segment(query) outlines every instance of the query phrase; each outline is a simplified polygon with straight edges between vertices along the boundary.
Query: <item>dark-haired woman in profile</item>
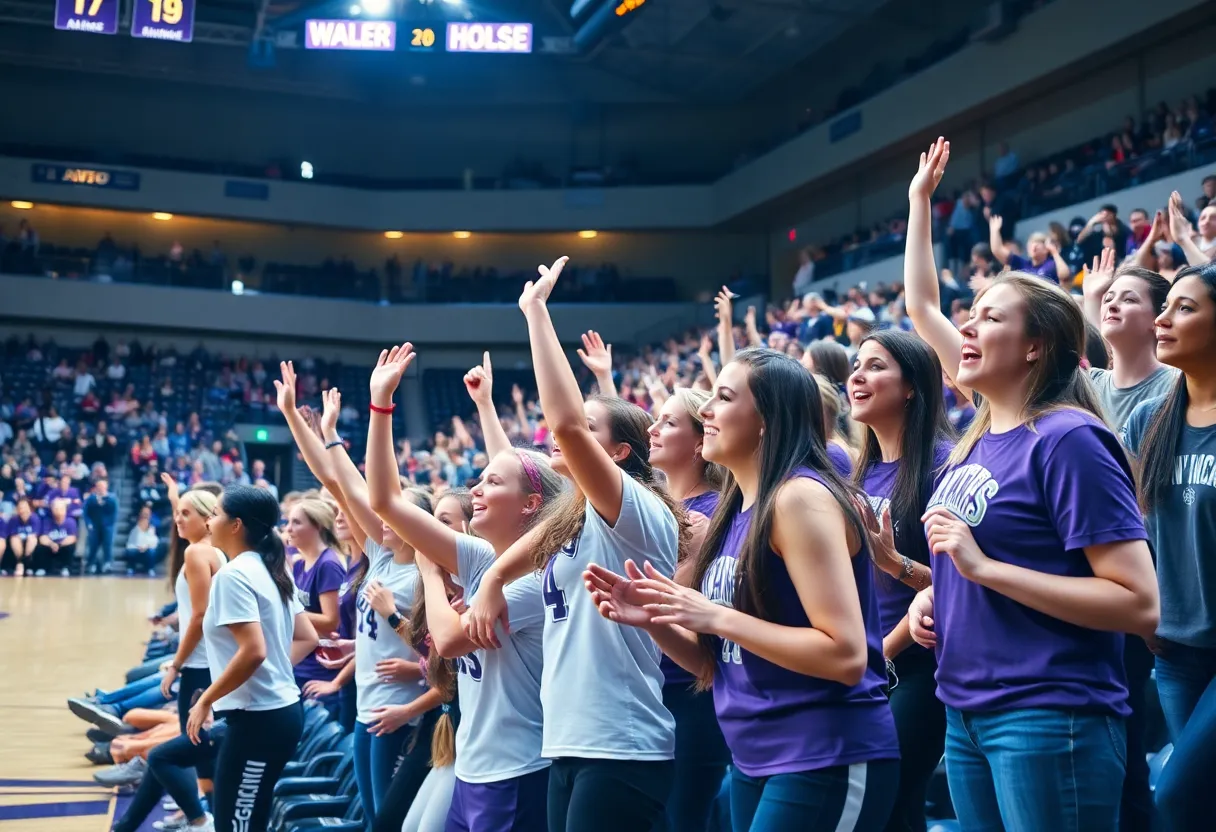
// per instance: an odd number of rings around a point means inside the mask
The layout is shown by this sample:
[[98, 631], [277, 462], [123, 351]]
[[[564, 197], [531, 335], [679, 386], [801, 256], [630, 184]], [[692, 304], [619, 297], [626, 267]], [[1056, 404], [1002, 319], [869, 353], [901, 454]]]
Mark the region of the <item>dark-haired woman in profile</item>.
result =
[[855, 480], [868, 497], [873, 513], [870, 527], [882, 644], [890, 678], [889, 696], [900, 743], [901, 764], [899, 790], [887, 829], [891, 832], [923, 832], [926, 786], [944, 751], [945, 711], [936, 694], [934, 653], [912, 642], [906, 614], [915, 593], [931, 583], [930, 553], [920, 520], [932, 493], [935, 478], [953, 447], [953, 434], [946, 417], [941, 382], [942, 368], [931, 348], [915, 335], [894, 329], [874, 333], [861, 342], [848, 386], [852, 418], [866, 427]]
[[267, 829], [275, 782], [295, 749], [302, 733], [303, 713], [292, 667], [316, 648], [317, 636], [295, 593], [282, 542], [276, 530], [280, 517], [279, 503], [268, 491], [243, 485], [226, 488], [210, 520], [211, 544], [231, 557], [215, 575], [204, 623], [204, 635], [212, 681], [190, 710], [186, 734], [197, 744], [201, 728], [213, 711], [229, 725], [218, 752], [213, 803], [216, 829], [261, 832]]
[[1164, 312], [1156, 319], [1157, 358], [1182, 372], [1170, 394], [1142, 403], [1129, 417], [1122, 436], [1126, 445], [1138, 458], [1140, 477], [1140, 503], [1147, 516], [1149, 535], [1156, 554], [1161, 606], [1156, 667], [1157, 689], [1174, 750], [1157, 786], [1154, 799], [1167, 832], [1211, 828], [1210, 786], [1216, 774], [1216, 563], [1212, 553], [1216, 550], [1216, 263], [1180, 270], [1170, 290]]
[[718, 719], [734, 759], [729, 792], [733, 832], [876, 830], [886, 824], [896, 792], [899, 769], [898, 738], [884, 689], [886, 679], [866, 531], [856, 504], [861, 493], [838, 473], [827, 455], [818, 385], [796, 360], [770, 350], [741, 351], [719, 374], [713, 396], [702, 409], [705, 429], [704, 456], [729, 470], [721, 503], [698, 559], [693, 579], [700, 593], [665, 578], [647, 564], [644, 576], [631, 561], [625, 578], [594, 564], [585, 575], [588, 588], [606, 618], [645, 627], [668, 655], [703, 680], [712, 679]]

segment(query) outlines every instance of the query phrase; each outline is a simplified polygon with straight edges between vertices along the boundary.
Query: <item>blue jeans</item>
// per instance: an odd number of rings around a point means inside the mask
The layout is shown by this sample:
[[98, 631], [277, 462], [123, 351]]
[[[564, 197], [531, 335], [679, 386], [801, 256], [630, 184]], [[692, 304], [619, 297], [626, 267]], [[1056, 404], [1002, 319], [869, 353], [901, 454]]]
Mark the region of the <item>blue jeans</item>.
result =
[[111, 527], [92, 526], [88, 528], [86, 564], [88, 568], [101, 568], [108, 569], [112, 562], [112, 548], [114, 540], [115, 529]]
[[1126, 768], [1126, 731], [1123, 719], [1098, 713], [1043, 709], [1028, 709], [989, 713], [965, 712], [947, 707], [946, 744], [947, 773], [951, 796], [961, 827], [969, 832], [1019, 832], [1023, 830], [1051, 830], [1055, 832], [1109, 832], [1118, 828], [1122, 785]]
[[839, 765], [822, 769], [752, 778], [735, 768], [730, 774], [730, 812], [733, 832], [784, 832], [789, 829], [804, 832], [836, 832], [840, 830], [881, 830], [886, 824], [896, 797], [900, 767], [897, 759], [885, 759], [850, 765]]
[[158, 688], [164, 675], [158, 672], [132, 682], [112, 691], [104, 692], [99, 691], [97, 698], [99, 704], [112, 705], [117, 705], [123, 701], [151, 689]]
[[366, 724], [356, 721], [353, 732], [355, 773], [359, 793], [369, 822], [384, 801], [384, 796], [403, 752], [404, 746], [411, 736], [411, 727], [407, 725], [386, 736], [376, 736], [368, 732]]
[[1210, 828], [1213, 822], [1210, 791], [1216, 771], [1216, 650], [1197, 648], [1166, 642], [1157, 657], [1156, 669], [1157, 689], [1174, 750], [1158, 781], [1154, 799], [1166, 832]]
[[161, 694], [159, 687], [164, 674], [158, 673], [132, 683], [118, 690], [99, 697], [99, 702], [117, 708], [121, 717], [129, 711], [136, 708], [158, 709], [170, 701]]

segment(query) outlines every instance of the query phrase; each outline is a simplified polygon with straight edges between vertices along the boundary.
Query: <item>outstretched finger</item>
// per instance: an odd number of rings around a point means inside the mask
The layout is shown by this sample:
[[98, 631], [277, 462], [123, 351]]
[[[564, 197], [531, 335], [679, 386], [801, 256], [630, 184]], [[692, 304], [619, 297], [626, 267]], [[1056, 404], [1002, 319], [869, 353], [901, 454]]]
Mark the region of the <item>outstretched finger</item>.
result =
[[486, 377], [490, 378], [492, 374], [491, 356], [489, 351], [485, 351], [483, 354], [483, 360], [482, 369]]

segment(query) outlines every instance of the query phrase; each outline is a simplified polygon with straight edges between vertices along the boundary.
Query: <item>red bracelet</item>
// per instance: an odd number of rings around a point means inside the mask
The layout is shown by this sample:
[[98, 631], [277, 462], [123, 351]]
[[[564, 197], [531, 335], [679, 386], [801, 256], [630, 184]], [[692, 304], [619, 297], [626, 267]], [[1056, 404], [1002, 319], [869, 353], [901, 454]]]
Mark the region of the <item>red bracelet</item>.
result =
[[386, 408], [379, 407], [372, 403], [369, 406], [371, 412], [376, 413], [390, 415], [395, 411], [396, 404], [393, 404]]

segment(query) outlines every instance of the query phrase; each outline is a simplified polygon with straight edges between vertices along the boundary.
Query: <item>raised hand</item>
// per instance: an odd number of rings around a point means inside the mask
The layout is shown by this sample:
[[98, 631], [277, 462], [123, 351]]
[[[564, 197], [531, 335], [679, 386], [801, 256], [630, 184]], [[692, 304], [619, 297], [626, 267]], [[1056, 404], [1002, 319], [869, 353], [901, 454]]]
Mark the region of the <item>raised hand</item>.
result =
[[296, 400], [297, 380], [292, 361], [284, 361], [280, 363], [281, 380], [273, 380], [276, 391], [276, 399], [278, 408], [282, 413], [287, 414], [296, 408]]
[[528, 281], [518, 301], [520, 309], [526, 312], [533, 308], [545, 305], [557, 280], [569, 259], [566, 255], [557, 259], [550, 268], [543, 265], [538, 266], [539, 278], [534, 281]]
[[730, 327], [733, 320], [733, 300], [736, 296], [724, 285], [717, 295], [714, 302], [716, 314], [719, 323], [723, 323]]
[[991, 231], [999, 233], [1003, 226], [1003, 217], [999, 215], [990, 213], [988, 220], [989, 226]]
[[612, 344], [605, 344], [601, 336], [596, 331], [589, 331], [582, 335], [583, 348], [577, 350], [578, 356], [589, 370], [597, 376], [603, 375], [611, 372], [612, 366]]
[[1151, 249], [1155, 243], [1166, 238], [1168, 230], [1168, 225], [1163, 211], [1159, 210], [1155, 212], [1150, 232], [1142, 245]]
[[1095, 257], [1090, 268], [1083, 278], [1083, 290], [1088, 292], [1093, 296], [1104, 294], [1115, 278], [1116, 259], [1115, 250], [1108, 248], [1104, 248], [1099, 256]]
[[1178, 191], [1173, 191], [1168, 204], [1169, 218], [1168, 228], [1172, 241], [1181, 245], [1182, 241], [1192, 238], [1195, 230], [1185, 215], [1182, 197]]
[[514, 404], [518, 406], [524, 404], [524, 394], [522, 388], [517, 384], [512, 385], [512, 400]]
[[483, 363], [470, 369], [464, 377], [464, 382], [468, 395], [477, 406], [492, 404], [492, 387], [493, 381], [491, 359], [489, 351], [484, 351], [483, 356]]
[[632, 560], [626, 560], [626, 576], [619, 575], [593, 562], [583, 574], [584, 582], [602, 616], [617, 623], [638, 627], [644, 627], [650, 624], [653, 616], [645, 605], [660, 598], [658, 594], [640, 589], [637, 582], [645, 577]]
[[369, 382], [372, 402], [378, 407], [386, 408], [391, 406], [393, 396], [407, 367], [411, 364], [415, 356], [412, 344], [407, 342], [399, 346], [395, 346], [388, 350], [382, 350]]
[[929, 148], [928, 152], [920, 154], [919, 168], [909, 187], [909, 199], [930, 199], [943, 176], [950, 156], [950, 143], [940, 136]]
[[322, 393], [323, 410], [320, 422], [322, 436], [336, 436], [336, 428], [341, 408], [341, 393], [335, 386]]
[[180, 495], [180, 487], [176, 479], [169, 472], [161, 472], [160, 478], [166, 489], [166, 495], [168, 500], [172, 506], [176, 506]]

